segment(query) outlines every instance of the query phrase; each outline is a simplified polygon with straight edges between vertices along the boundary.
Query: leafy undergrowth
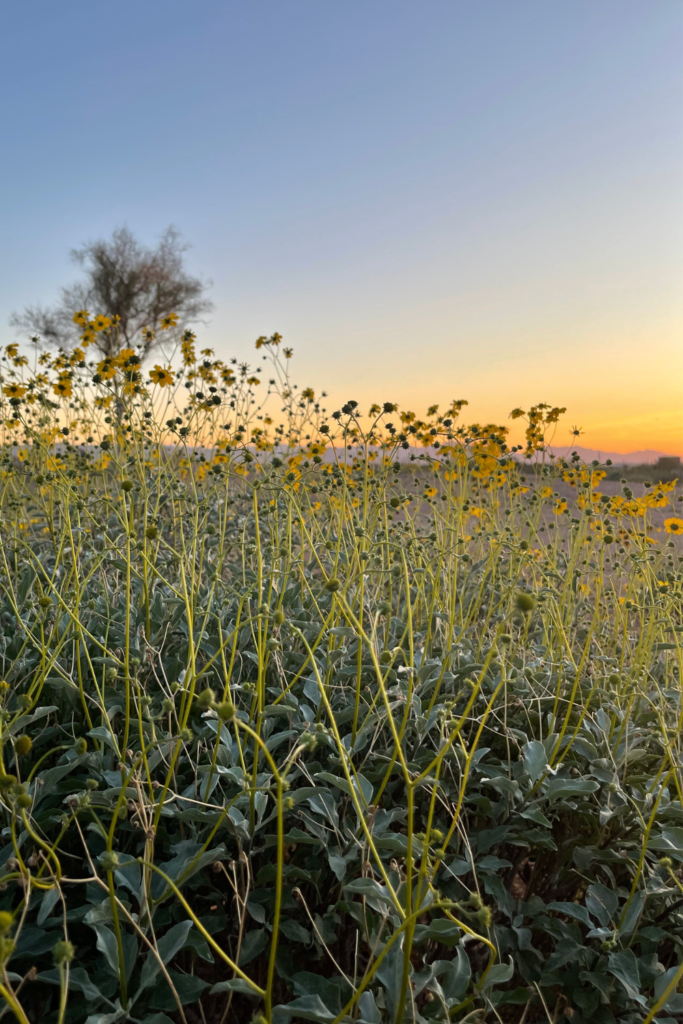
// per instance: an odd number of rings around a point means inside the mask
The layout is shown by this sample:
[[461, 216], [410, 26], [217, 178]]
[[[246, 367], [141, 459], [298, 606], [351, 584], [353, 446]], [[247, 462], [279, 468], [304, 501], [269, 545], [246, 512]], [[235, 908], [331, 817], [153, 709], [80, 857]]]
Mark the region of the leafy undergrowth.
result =
[[[277, 336], [258, 343], [272, 360], [270, 397], [284, 413], [278, 429], [257, 397], [259, 380], [247, 367], [232, 371], [206, 353], [198, 363], [189, 334], [179, 338], [183, 369], [156, 367], [146, 385], [132, 349], [107, 366], [62, 353], [31, 370], [14, 346], [5, 354], [0, 589], [1, 741], [0, 953], [4, 1010], [24, 1022], [284, 1022], [572, 1021], [597, 1024], [680, 1020], [683, 931], [681, 744], [681, 575], [674, 485], [654, 486], [644, 497], [599, 495], [604, 469], [539, 457], [560, 411], [538, 406], [527, 415], [527, 462], [514, 460], [503, 426], [458, 426], [461, 402], [422, 421], [387, 404], [362, 417], [354, 402], [328, 417], [309, 389], [298, 393], [289, 383]], [[574, 490], [569, 501], [552, 489], [560, 479]], [[655, 512], [666, 532], [651, 531]]]

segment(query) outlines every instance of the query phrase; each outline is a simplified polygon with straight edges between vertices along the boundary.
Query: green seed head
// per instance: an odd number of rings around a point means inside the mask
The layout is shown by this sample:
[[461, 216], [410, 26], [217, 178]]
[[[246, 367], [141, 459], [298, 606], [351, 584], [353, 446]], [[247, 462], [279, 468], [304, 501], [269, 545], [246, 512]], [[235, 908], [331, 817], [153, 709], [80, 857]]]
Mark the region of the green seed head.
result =
[[53, 948], [53, 953], [55, 964], [59, 966], [72, 961], [75, 956], [75, 947], [69, 940], [62, 940], [57, 942]]
[[74, 749], [79, 757], [83, 755], [87, 752], [87, 740], [83, 737], [79, 737], [76, 741], [74, 745]]
[[203, 710], [207, 710], [214, 704], [216, 697], [215, 692], [210, 688], [206, 688], [198, 696], [197, 700], [199, 707]]
[[158, 535], [158, 528], [153, 525], [148, 526], [145, 532], [145, 536], [150, 540], [154, 540]]
[[114, 851], [105, 851], [99, 858], [103, 869], [106, 871], [113, 871], [118, 867], [119, 861], [118, 854]]
[[234, 718], [235, 714], [234, 705], [226, 700], [218, 704], [215, 710], [219, 719], [224, 722], [229, 722]]
[[335, 577], [331, 577], [325, 584], [325, 590], [332, 593], [336, 592], [340, 589], [341, 585], [339, 579]]
[[26, 735], [22, 735], [15, 741], [15, 751], [18, 757], [22, 757], [29, 753], [32, 747], [32, 741], [30, 737]]
[[284, 612], [280, 607], [274, 613], [273, 619], [276, 625], [282, 625], [285, 621], [285, 616]]
[[125, 492], [129, 492], [133, 489], [134, 485], [131, 480], [123, 480], [121, 484], [121, 489]]
[[532, 612], [535, 606], [535, 598], [527, 592], [521, 591], [516, 594], [516, 606], [518, 610], [525, 614], [528, 614]]
[[486, 930], [490, 928], [492, 921], [492, 917], [490, 909], [485, 906], [480, 908], [476, 915], [479, 926], [482, 930]]
[[13, 924], [13, 915], [7, 911], [0, 911], [0, 935], [5, 935], [11, 928]]

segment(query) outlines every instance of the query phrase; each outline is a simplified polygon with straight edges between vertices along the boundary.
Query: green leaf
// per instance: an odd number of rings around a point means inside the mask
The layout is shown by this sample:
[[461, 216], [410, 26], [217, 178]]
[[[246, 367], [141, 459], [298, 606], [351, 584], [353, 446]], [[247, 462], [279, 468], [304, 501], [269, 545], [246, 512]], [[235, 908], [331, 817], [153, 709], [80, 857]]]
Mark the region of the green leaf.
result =
[[678, 853], [683, 853], [683, 828], [670, 826], [662, 830], [662, 834], [649, 840], [648, 848], [659, 851], [674, 851]]
[[59, 709], [55, 706], [44, 706], [36, 709], [30, 714], [26, 715], [22, 715], [11, 724], [7, 731], [14, 736], [17, 732], [24, 730], [26, 726], [37, 721], [53, 712]]
[[484, 991], [487, 991], [496, 985], [503, 984], [510, 980], [514, 973], [514, 962], [510, 956], [508, 964], [495, 964], [490, 970], [484, 981]]
[[17, 603], [19, 608], [21, 608], [36, 577], [36, 573], [34, 569], [29, 566], [24, 573], [17, 588]]
[[556, 777], [549, 780], [546, 786], [545, 795], [551, 800], [557, 800], [564, 797], [573, 796], [588, 795], [597, 791], [600, 787], [599, 783], [591, 780], [583, 779], [574, 779], [562, 777]]
[[46, 891], [41, 902], [36, 921], [39, 927], [43, 924], [52, 911], [59, 899], [60, 894], [59, 890], [56, 886]]
[[[82, 993], [89, 1002], [104, 1001], [110, 1006], [114, 1006], [100, 991], [98, 987], [92, 982], [88, 973], [85, 969], [72, 967], [69, 972], [69, 988]], [[61, 985], [61, 975], [59, 969], [55, 968], [37, 975], [37, 979], [57, 986]]]
[[529, 775], [532, 783], [535, 783], [541, 776], [545, 770], [547, 762], [547, 753], [541, 741], [533, 740], [522, 747], [525, 769]]
[[352, 991], [350, 986], [340, 977], [327, 978], [309, 971], [301, 971], [292, 975], [291, 980], [295, 996], [311, 995], [320, 997], [327, 1008], [337, 1014], [341, 1011], [342, 1003], [346, 1002]]
[[243, 967], [254, 959], [265, 949], [268, 943], [268, 934], [265, 928], [253, 930], [247, 933], [243, 941], [240, 952], [239, 961], [239, 966]]
[[608, 927], [616, 912], [618, 905], [618, 897], [614, 892], [598, 882], [589, 886], [587, 892], [585, 900], [587, 909], [591, 914], [604, 927]]
[[206, 940], [202, 934], [195, 930], [191, 930], [183, 948], [191, 950], [196, 955], [202, 959], [210, 963], [215, 963], [214, 957]]
[[285, 937], [294, 942], [303, 943], [310, 946], [312, 940], [311, 932], [292, 919], [283, 917], [280, 922], [280, 930]]
[[318, 995], [305, 995], [296, 998], [287, 1004], [280, 1004], [273, 1010], [283, 1016], [294, 1017], [299, 1020], [313, 1021], [322, 1024], [330, 1024], [335, 1018], [336, 1014], [329, 1010]]
[[627, 910], [618, 932], [620, 938], [631, 935], [635, 929], [643, 911], [646, 899], [646, 895], [645, 891], [641, 890], [635, 893]]
[[373, 879], [367, 878], [359, 878], [344, 886], [344, 892], [352, 893], [371, 898], [378, 899], [393, 905], [393, 899], [387, 888]]
[[[104, 955], [110, 969], [115, 976], [119, 977], [119, 958], [116, 937], [113, 931], [106, 924], [91, 924], [97, 936], [97, 947]], [[129, 979], [137, 958], [138, 945], [135, 936], [122, 930], [121, 936], [124, 958], [126, 980]]]
[[626, 990], [629, 997], [645, 1005], [645, 1000], [640, 991], [640, 981], [638, 960], [631, 949], [628, 949], [609, 954], [607, 971], [618, 979]]
[[[373, 786], [360, 772], [353, 780], [354, 790], [362, 807], [371, 805], [373, 792]], [[351, 788], [347, 780], [327, 772], [321, 772], [316, 775], [316, 779], [320, 779], [329, 783], [335, 786], [351, 796], [352, 792]]]
[[218, 994], [224, 992], [236, 992], [254, 996], [254, 988], [248, 982], [241, 978], [235, 978], [228, 981], [220, 982], [214, 985], [211, 989], [209, 994]]
[[118, 753], [118, 746], [112, 732], [104, 726], [97, 726], [88, 731], [87, 736], [100, 740], [107, 744], [114, 753]]
[[551, 828], [553, 823], [544, 815], [538, 807], [531, 807], [521, 813], [521, 817], [543, 827]]
[[[179, 973], [175, 971], [170, 971], [169, 976], [179, 998], [181, 1005], [185, 1005], [196, 1002], [203, 992], [210, 984], [206, 981], [193, 975]], [[153, 1009], [173, 1011], [177, 1009], [176, 999], [165, 977], [158, 978], [150, 997], [150, 1007]]]
[[367, 990], [361, 994], [358, 1001], [358, 1005], [360, 1013], [359, 1024], [381, 1024], [381, 1012], [377, 1007], [373, 993]]
[[92, 925], [97, 935], [97, 949], [103, 953], [110, 969], [115, 976], [119, 977], [119, 960], [117, 942], [114, 932], [108, 927], [102, 924]]
[[572, 938], [563, 938], [557, 942], [555, 948], [545, 964], [544, 971], [544, 975], [557, 970], [579, 956], [583, 947]]
[[187, 920], [172, 927], [157, 942], [158, 957], [150, 949], [142, 968], [140, 982], [136, 999], [144, 989], [152, 985], [161, 968], [159, 960], [165, 965], [176, 955], [183, 946], [192, 927], [192, 920]]
[[593, 923], [589, 915], [587, 908], [580, 904], [569, 902], [555, 902], [547, 905], [547, 909], [555, 911], [566, 916], [572, 917], [584, 924], [589, 928], [593, 928]]
[[462, 933], [460, 928], [453, 922], [444, 918], [438, 918], [425, 925], [419, 924], [415, 927], [414, 937], [414, 941], [416, 945], [428, 940], [432, 940], [447, 946], [452, 947], [456, 945], [460, 939]]

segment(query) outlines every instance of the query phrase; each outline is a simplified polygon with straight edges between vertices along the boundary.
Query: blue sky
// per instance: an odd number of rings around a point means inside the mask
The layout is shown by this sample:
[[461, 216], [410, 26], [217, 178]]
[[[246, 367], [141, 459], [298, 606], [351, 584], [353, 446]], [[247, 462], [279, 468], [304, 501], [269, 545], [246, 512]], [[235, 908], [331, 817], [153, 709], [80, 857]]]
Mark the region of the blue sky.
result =
[[504, 419], [513, 406], [543, 400], [567, 406], [590, 447], [683, 449], [683, 369], [681, 273], [683, 269], [683, 64], [683, 7], [678, 0], [478, 0], [345, 0], [282, 0], [50, 3], [25, 0], [4, 10], [0, 98], [5, 145], [0, 171], [4, 209], [0, 269], [0, 339], [15, 340], [8, 314], [28, 302], [50, 302], [78, 273], [68, 260], [68, 249], [124, 223], [149, 243], [171, 222], [191, 241], [190, 268], [213, 281], [214, 315], [199, 337], [223, 355], [249, 356], [256, 336], [278, 330], [295, 349], [298, 381], [331, 391], [332, 399], [397, 400], [419, 410], [432, 401], [469, 397], [473, 417]]

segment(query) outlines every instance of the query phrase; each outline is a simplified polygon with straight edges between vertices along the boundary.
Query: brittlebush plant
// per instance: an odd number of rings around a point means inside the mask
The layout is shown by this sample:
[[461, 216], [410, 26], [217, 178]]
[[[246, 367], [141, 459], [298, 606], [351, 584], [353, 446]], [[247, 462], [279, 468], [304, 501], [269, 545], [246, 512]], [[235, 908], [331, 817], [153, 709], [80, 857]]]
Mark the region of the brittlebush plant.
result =
[[[5, 1011], [23, 1022], [268, 1022], [544, 1021], [627, 1022], [676, 1020], [681, 1011], [683, 815], [681, 781], [681, 576], [675, 482], [603, 494], [604, 467], [551, 458], [546, 446], [564, 410], [542, 404], [512, 415], [526, 420], [526, 444], [511, 447], [506, 426], [464, 424], [462, 400], [419, 417], [388, 402], [363, 411], [352, 400], [329, 414], [310, 388], [299, 389], [289, 380], [290, 351], [278, 335], [257, 340], [257, 367], [219, 361], [171, 316], [144, 333], [164, 332], [158, 364], [144, 370], [138, 349], [118, 347], [115, 322], [80, 311], [81, 348], [56, 354], [7, 346], [2, 356], [0, 574], [0, 808], [0, 993]], [[88, 362], [88, 350], [99, 331], [111, 332], [113, 356]]]

